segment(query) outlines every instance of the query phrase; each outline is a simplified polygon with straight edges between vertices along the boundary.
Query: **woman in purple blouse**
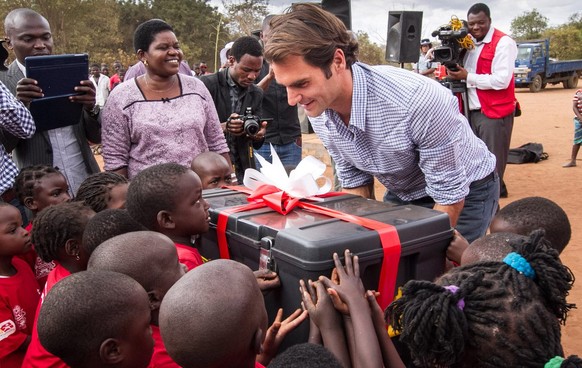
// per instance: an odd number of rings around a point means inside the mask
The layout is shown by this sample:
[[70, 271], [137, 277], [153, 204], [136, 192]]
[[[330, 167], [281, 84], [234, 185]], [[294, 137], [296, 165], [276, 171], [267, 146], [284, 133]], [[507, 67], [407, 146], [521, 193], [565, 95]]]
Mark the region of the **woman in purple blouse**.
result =
[[175, 162], [189, 167], [192, 159], [200, 153], [207, 151], [212, 151], [223, 155], [230, 162], [227, 146], [212, 98], [204, 85], [198, 78], [178, 74], [179, 66], [184, 56], [171, 26], [159, 19], [153, 19], [140, 24], [134, 33], [134, 45], [138, 58], [146, 67], [145, 74], [122, 83], [111, 92], [102, 113], [102, 139], [105, 170], [114, 171], [131, 179], [142, 170], [157, 163]]

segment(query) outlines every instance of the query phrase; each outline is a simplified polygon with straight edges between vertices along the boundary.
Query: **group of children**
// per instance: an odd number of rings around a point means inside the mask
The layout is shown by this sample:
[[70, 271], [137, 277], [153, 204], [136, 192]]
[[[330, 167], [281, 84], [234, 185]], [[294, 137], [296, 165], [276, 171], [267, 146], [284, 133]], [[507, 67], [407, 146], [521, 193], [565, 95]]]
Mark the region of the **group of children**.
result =
[[[565, 301], [574, 278], [558, 257], [570, 238], [570, 225], [566, 214], [553, 202], [538, 196], [517, 201], [500, 210], [491, 226], [491, 234], [470, 245], [457, 233], [446, 253], [451, 262], [458, 265], [433, 282], [409, 281], [386, 311], [380, 309], [375, 291], [365, 290], [360, 277], [358, 256], [346, 249], [342, 262], [338, 253], [333, 255], [336, 268], [332, 275], [323, 275], [317, 280], [304, 280], [298, 285], [303, 308], [283, 320], [281, 310], [269, 328], [263, 296], [266, 277], [233, 260], [205, 260], [195, 246], [197, 236], [209, 230], [209, 209], [201, 190], [234, 184], [231, 169], [223, 156], [205, 152], [194, 159], [190, 169], [173, 163], [155, 165], [140, 172], [130, 183], [122, 176], [105, 171], [88, 177], [71, 200], [64, 176], [54, 167], [38, 166], [22, 169], [15, 183], [20, 202], [31, 212], [34, 221], [24, 225], [18, 208], [0, 203], [0, 366], [5, 367], [272, 367], [405, 367], [407, 354], [415, 366], [430, 367], [452, 366], [467, 367], [521, 366], [582, 367], [582, 360], [574, 356], [564, 359], [560, 339], [560, 323], [565, 323], [568, 311], [575, 306]], [[294, 346], [277, 356], [283, 338], [309, 317], [309, 343]], [[388, 333], [387, 324], [404, 346], [396, 349]]]

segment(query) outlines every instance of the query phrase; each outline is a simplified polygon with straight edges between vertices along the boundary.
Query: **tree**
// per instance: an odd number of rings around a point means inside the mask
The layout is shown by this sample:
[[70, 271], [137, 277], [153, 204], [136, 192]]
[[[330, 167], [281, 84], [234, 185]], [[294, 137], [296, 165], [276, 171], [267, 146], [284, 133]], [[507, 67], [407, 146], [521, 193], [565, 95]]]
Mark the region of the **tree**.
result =
[[561, 60], [582, 59], [582, 32], [571, 25], [563, 25], [561, 26], [547, 30], [544, 34], [545, 37], [550, 39], [550, 56], [557, 59]]
[[536, 39], [541, 37], [543, 33], [548, 27], [548, 18], [538, 12], [535, 7], [531, 12], [525, 12], [512, 20], [510, 28], [514, 38], [519, 40]]
[[363, 62], [367, 64], [373, 65], [388, 64], [385, 60], [385, 49], [374, 43], [370, 41], [369, 35], [365, 32], [359, 30], [356, 34], [358, 41], [359, 54], [358, 59]]
[[226, 15], [228, 19], [228, 29], [230, 32], [233, 39], [243, 36], [251, 35], [253, 31], [260, 30], [265, 16], [268, 15], [268, 0], [223, 0], [223, 5], [226, 11]]

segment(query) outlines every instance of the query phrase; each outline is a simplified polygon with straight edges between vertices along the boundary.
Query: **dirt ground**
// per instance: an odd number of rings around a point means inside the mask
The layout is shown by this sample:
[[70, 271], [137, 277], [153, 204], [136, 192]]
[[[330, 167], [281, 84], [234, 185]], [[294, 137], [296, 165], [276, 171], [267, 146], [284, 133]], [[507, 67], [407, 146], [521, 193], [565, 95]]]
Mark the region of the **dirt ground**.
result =
[[[548, 198], [559, 204], [568, 214], [572, 227], [572, 239], [562, 254], [562, 260], [573, 272], [579, 280], [575, 285], [568, 300], [579, 305], [579, 309], [572, 311], [562, 331], [562, 341], [566, 354], [582, 354], [582, 205], [577, 207], [575, 201], [579, 200], [577, 182], [582, 183], [582, 153], [580, 154], [577, 167], [565, 169], [561, 165], [569, 159], [573, 136], [573, 126], [572, 97], [575, 90], [566, 90], [561, 85], [551, 86], [539, 93], [533, 94], [527, 89], [517, 89], [516, 94], [523, 112], [522, 116], [515, 119], [511, 147], [516, 147], [529, 142], [543, 143], [544, 151], [549, 154], [549, 159], [536, 164], [508, 165], [505, 176], [509, 197], [500, 201], [502, 206], [521, 198], [531, 196], [540, 196]], [[385, 189], [380, 185], [376, 185], [376, 197], [381, 199]], [[97, 156], [98, 162], [102, 164], [101, 156]]]
[[562, 164], [569, 160], [573, 138], [573, 126], [572, 97], [575, 91], [565, 89], [560, 85], [548, 86], [546, 90], [533, 94], [527, 89], [517, 89], [516, 96], [521, 105], [523, 114], [515, 120], [511, 144], [512, 148], [530, 142], [543, 143], [544, 151], [549, 154], [549, 159], [535, 164], [508, 165], [505, 176], [509, 197], [501, 200], [501, 206], [521, 198], [531, 196], [540, 196], [548, 198], [559, 204], [568, 215], [572, 228], [572, 236], [569, 244], [563, 252], [561, 257], [564, 264], [571, 268], [578, 280], [567, 300], [578, 304], [579, 309], [572, 311], [562, 331], [562, 341], [566, 354], [582, 354], [582, 207], [576, 205], [576, 200], [580, 200], [576, 183], [582, 181], [582, 153], [579, 157], [577, 167], [563, 169]]

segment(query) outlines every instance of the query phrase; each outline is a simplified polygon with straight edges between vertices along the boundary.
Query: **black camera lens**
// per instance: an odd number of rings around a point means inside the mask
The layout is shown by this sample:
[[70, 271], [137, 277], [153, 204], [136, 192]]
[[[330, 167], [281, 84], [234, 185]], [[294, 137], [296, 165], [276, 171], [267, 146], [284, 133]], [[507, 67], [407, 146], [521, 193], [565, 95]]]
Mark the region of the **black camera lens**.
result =
[[254, 136], [259, 132], [260, 128], [259, 123], [254, 119], [246, 119], [244, 123], [244, 127], [243, 128], [245, 133], [250, 136]]

